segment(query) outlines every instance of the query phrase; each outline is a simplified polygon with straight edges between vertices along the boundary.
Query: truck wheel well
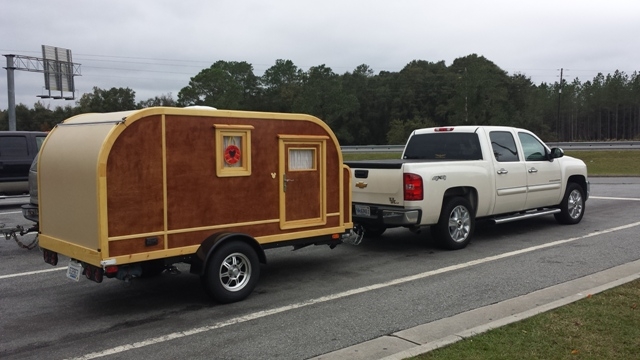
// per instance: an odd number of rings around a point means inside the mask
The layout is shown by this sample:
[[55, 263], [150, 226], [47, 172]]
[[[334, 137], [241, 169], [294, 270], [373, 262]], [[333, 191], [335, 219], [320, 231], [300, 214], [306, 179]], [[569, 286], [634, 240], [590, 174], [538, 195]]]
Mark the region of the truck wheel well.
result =
[[238, 241], [243, 242], [251, 246], [257, 254], [260, 263], [266, 264], [266, 256], [264, 250], [254, 238], [246, 234], [223, 232], [212, 234], [203, 241], [193, 257], [191, 264], [191, 273], [197, 273], [202, 275], [206, 267], [207, 262], [217, 248], [231, 241]]
[[579, 185], [582, 189], [584, 194], [586, 195], [587, 193], [587, 185], [585, 177], [580, 175], [572, 175], [574, 176], [570, 176], [567, 182], [568, 183], [575, 183]]
[[478, 200], [477, 191], [474, 187], [454, 187], [446, 190], [444, 194], [443, 200], [443, 204], [445, 204], [448, 198], [456, 196], [462, 197], [467, 199], [470, 203], [473, 209], [474, 214], [477, 209]]

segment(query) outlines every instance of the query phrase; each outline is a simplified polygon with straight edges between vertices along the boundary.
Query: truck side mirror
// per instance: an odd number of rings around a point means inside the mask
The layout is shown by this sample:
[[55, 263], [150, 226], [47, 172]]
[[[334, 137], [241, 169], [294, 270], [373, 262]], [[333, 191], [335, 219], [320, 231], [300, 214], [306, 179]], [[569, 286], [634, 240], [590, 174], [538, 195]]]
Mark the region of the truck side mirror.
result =
[[564, 151], [560, 148], [552, 148], [551, 151], [550, 156], [550, 160], [552, 160], [556, 158], [560, 158], [564, 156]]

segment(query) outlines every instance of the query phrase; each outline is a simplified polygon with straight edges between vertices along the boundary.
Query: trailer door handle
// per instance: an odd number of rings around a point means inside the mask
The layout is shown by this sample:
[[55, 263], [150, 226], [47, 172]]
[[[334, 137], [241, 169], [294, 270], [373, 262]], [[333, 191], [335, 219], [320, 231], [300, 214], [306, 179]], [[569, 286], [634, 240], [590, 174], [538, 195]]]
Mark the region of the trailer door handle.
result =
[[295, 180], [293, 179], [287, 179], [286, 174], [286, 172], [283, 176], [283, 192], [286, 192], [287, 188], [287, 182], [291, 182]]

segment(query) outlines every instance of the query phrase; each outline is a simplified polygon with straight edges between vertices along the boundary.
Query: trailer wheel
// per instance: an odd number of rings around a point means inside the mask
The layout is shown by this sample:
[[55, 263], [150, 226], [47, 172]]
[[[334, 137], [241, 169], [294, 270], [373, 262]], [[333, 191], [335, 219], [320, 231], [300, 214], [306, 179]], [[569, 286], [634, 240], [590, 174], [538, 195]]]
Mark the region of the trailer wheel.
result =
[[442, 207], [439, 220], [437, 224], [431, 226], [432, 235], [437, 239], [442, 247], [451, 250], [456, 250], [464, 248], [469, 244], [475, 227], [475, 219], [473, 210], [471, 204], [467, 199], [460, 197], [454, 197], [447, 200]]
[[220, 303], [229, 303], [239, 301], [245, 298], [252, 292], [256, 285], [260, 274], [260, 270], [258, 257], [255, 251], [249, 244], [239, 241], [231, 241], [216, 249], [207, 262], [204, 274], [201, 278], [204, 287], [207, 293], [216, 301]]

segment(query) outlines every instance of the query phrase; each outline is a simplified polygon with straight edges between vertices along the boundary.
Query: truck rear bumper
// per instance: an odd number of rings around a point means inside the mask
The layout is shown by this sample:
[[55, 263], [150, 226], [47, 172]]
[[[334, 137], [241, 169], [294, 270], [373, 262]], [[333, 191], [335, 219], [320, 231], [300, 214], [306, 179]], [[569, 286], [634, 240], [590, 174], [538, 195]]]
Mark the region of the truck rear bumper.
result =
[[385, 227], [408, 226], [419, 225], [422, 214], [421, 209], [409, 209], [363, 204], [354, 204], [352, 211], [354, 223], [365, 224], [370, 224], [381, 225]]

